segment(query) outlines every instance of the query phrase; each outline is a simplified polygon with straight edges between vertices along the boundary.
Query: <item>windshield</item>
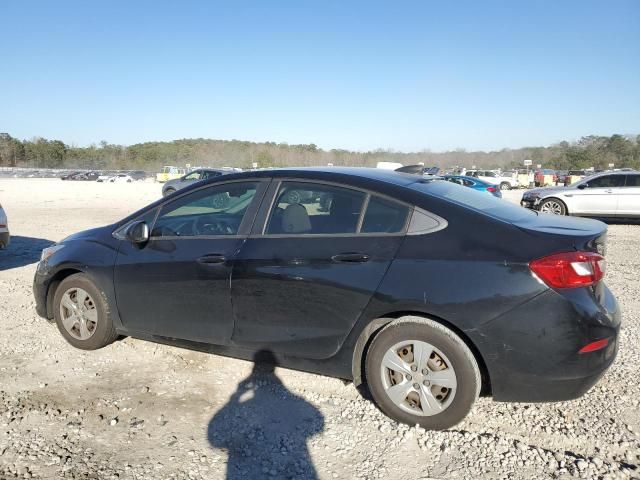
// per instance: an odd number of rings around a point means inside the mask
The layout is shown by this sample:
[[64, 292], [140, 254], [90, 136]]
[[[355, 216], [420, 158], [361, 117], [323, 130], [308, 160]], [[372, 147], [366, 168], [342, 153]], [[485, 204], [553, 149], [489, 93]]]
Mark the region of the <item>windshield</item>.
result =
[[445, 181], [432, 181], [430, 182], [417, 182], [409, 186], [421, 192], [444, 199], [469, 209], [477, 211], [507, 222], [516, 222], [537, 214], [535, 212], [524, 208], [480, 191], [458, 185]]

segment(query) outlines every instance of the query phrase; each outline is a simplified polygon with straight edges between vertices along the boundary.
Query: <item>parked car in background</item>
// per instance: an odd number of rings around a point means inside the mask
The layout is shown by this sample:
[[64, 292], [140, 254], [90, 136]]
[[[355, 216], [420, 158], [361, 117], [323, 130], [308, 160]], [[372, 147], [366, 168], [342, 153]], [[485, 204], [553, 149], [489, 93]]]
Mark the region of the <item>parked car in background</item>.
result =
[[96, 180], [98, 182], [107, 182], [116, 175], [117, 175], [118, 172], [112, 171], [102, 171]]
[[8, 247], [10, 243], [10, 234], [8, 226], [8, 221], [6, 213], [1, 204], [0, 205], [0, 249]]
[[202, 168], [193, 171], [177, 179], [167, 181], [162, 187], [162, 195], [165, 196], [172, 194], [181, 189], [200, 181], [211, 179], [229, 173], [233, 173], [232, 170], [209, 168]]
[[[481, 192], [445, 181], [378, 169], [330, 168], [266, 170], [219, 176], [187, 187], [113, 224], [78, 233], [43, 251], [33, 282], [37, 313], [55, 322], [62, 336], [73, 346], [87, 350], [104, 347], [124, 335], [248, 359], [267, 349], [279, 365], [366, 383], [379, 409], [398, 421], [431, 429], [449, 428], [465, 418], [481, 392], [503, 401], [556, 401], [577, 398], [593, 386], [613, 362], [618, 348], [620, 313], [616, 300], [604, 283], [606, 225], [598, 221], [540, 215]], [[308, 192], [319, 200], [307, 205], [289, 202], [289, 191]], [[320, 211], [319, 197], [331, 197], [329, 211]], [[228, 196], [229, 202], [219, 209], [213, 199]]]
[[144, 180], [148, 177], [147, 176], [146, 172], [138, 170], [134, 170], [134, 171], [125, 172], [135, 181], [139, 181]]
[[125, 173], [118, 173], [108, 179], [108, 182], [113, 183], [130, 183], [134, 181], [132, 177]]
[[[62, 180], [68, 180], [77, 175], [81, 173], [83, 173], [79, 171], [75, 171], [64, 174], [59, 178]], [[24, 176], [28, 178], [33, 176], [37, 173], [35, 172], [26, 172]]]
[[563, 186], [533, 189], [524, 193], [521, 202], [522, 206], [543, 212], [559, 215], [593, 216], [607, 218], [640, 218], [640, 172], [629, 172], [617, 171], [615, 172], [606, 172], [587, 177], [575, 183], [565, 187]]
[[559, 170], [557, 171], [556, 172], [556, 180], [555, 185], [565, 185], [566, 179], [568, 176], [568, 171], [566, 170]]
[[468, 187], [480, 191], [488, 193], [498, 198], [502, 198], [502, 194], [500, 188], [494, 184], [489, 183], [474, 177], [455, 175], [444, 175], [442, 178], [447, 181]]
[[512, 188], [516, 188], [519, 186], [517, 178], [511, 175], [504, 175], [499, 172], [490, 170], [466, 170], [465, 175], [478, 178], [483, 181], [497, 186], [501, 190], [508, 190]]
[[156, 174], [156, 180], [161, 183], [162, 183], [179, 178], [187, 173], [187, 170], [184, 168], [172, 166], [164, 166], [160, 172]]
[[566, 176], [565, 176], [563, 184], [566, 186], [570, 185], [585, 178], [586, 175], [584, 170], [569, 170]]
[[555, 185], [557, 181], [556, 171], [552, 169], [540, 169], [535, 171], [534, 178], [534, 183], [536, 187], [541, 187]]

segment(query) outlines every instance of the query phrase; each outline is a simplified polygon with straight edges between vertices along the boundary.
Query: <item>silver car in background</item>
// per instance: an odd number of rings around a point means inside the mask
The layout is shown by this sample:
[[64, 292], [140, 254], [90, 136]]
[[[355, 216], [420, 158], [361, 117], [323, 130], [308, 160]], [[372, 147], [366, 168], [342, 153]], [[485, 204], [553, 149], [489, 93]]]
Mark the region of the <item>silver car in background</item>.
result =
[[10, 242], [10, 235], [8, 227], [8, 223], [7, 216], [1, 204], [0, 205], [0, 249], [8, 247]]
[[532, 189], [524, 193], [521, 200], [521, 206], [542, 212], [560, 215], [588, 216], [612, 218], [640, 218], [640, 172], [634, 171], [611, 171], [590, 176], [568, 186], [549, 187]]

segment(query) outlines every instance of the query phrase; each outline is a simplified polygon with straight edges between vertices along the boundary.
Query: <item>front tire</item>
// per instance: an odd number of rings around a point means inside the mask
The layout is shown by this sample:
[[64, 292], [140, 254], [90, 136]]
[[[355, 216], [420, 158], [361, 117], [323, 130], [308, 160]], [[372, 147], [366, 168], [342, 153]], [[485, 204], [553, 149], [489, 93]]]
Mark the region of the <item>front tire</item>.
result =
[[58, 328], [63, 337], [74, 347], [85, 350], [93, 350], [101, 348], [115, 341], [118, 336], [109, 314], [110, 308], [104, 295], [85, 274], [79, 273], [65, 278], [59, 285], [54, 296], [54, 317]]
[[383, 413], [397, 421], [411, 425], [418, 424], [427, 429], [434, 430], [446, 429], [454, 426], [466, 417], [479, 395], [481, 387], [481, 377], [477, 362], [469, 347], [451, 330], [432, 320], [420, 317], [409, 316], [400, 318], [388, 325], [375, 336], [368, 350], [365, 361], [366, 380], [374, 400]]
[[549, 213], [557, 215], [567, 215], [567, 209], [565, 204], [561, 200], [554, 198], [549, 198], [541, 202], [539, 209], [539, 211], [545, 213]]
[[511, 185], [507, 182], [502, 182], [500, 185], [500, 190], [509, 190], [511, 189]]

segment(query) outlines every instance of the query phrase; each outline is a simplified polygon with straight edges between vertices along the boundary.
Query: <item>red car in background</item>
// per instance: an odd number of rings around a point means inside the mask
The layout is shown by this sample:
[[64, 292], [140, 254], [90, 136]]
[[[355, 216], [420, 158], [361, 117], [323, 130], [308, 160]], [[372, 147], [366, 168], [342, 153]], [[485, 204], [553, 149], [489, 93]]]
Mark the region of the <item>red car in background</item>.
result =
[[534, 182], [536, 187], [542, 187], [556, 184], [558, 178], [555, 170], [551, 169], [540, 169], [535, 171]]

